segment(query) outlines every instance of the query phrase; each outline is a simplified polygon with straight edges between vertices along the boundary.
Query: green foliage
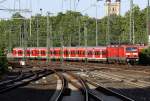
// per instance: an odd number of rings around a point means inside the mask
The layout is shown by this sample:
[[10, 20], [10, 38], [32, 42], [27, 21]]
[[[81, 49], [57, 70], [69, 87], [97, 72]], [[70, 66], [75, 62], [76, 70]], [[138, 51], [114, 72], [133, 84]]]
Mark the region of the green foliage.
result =
[[148, 49], [144, 49], [140, 54], [140, 56], [139, 59], [140, 57], [139, 63], [142, 64], [146, 65], [150, 65], [150, 46]]
[[6, 56], [4, 53], [4, 48], [1, 48], [0, 51], [0, 73], [6, 72], [8, 68], [8, 64]]
[[[24, 17], [18, 13], [16, 13], [12, 15], [13, 19], [9, 20], [4, 20], [0, 21], [0, 46], [2, 46], [6, 47], [10, 50], [14, 47], [20, 47], [24, 46], [31, 47], [36, 47], [37, 45], [37, 39], [39, 39], [39, 47], [44, 47], [46, 46], [47, 34], [47, 17], [39, 14], [32, 16], [32, 20], [28, 19], [24, 19]], [[84, 28], [86, 24], [87, 30], [87, 40], [88, 38], [87, 45], [90, 46], [95, 46], [96, 44], [95, 40], [96, 38], [96, 19], [90, 17], [86, 15], [83, 15], [79, 12], [68, 11], [65, 13], [60, 12], [57, 16], [53, 16], [49, 17], [52, 28], [51, 39], [53, 43], [53, 46], [57, 47], [61, 46], [61, 37], [62, 35], [63, 39], [64, 46], [78, 46], [79, 44], [79, 30], [81, 35], [80, 38], [81, 42], [80, 43], [81, 46], [84, 46], [84, 37]], [[111, 15], [110, 18], [110, 31], [109, 35], [110, 39], [110, 42], [115, 44], [122, 43], [129, 43], [129, 28], [130, 22], [129, 24], [130, 18], [130, 11], [129, 11], [123, 16]], [[134, 12], [135, 20], [134, 18], [135, 26], [135, 43], [138, 44], [140, 43], [147, 44], [147, 39], [148, 41], [146, 30], [146, 14], [147, 8], [140, 10], [139, 6], [134, 6]], [[102, 17], [104, 18], [98, 19], [98, 44], [100, 45], [104, 45], [106, 44], [107, 22], [108, 18], [106, 17]], [[31, 26], [32, 30], [30, 32], [30, 28]], [[39, 33], [37, 36], [37, 32]], [[39, 38], [36, 37], [39, 36]]]

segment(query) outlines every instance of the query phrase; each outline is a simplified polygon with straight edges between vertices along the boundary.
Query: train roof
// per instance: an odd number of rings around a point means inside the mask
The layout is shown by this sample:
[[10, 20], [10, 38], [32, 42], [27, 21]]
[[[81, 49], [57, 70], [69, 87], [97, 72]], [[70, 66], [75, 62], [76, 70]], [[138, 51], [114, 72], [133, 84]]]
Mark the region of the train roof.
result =
[[[38, 49], [36, 48], [40, 49], [44, 49], [48, 47], [25, 47], [27, 48], [23, 47], [16, 47], [12, 49], [24, 49], [22, 48], [27, 49]], [[65, 48], [106, 48], [106, 46], [102, 46], [92, 47], [85, 47], [79, 46], [81, 47], [62, 47]], [[60, 47], [49, 47], [52, 48], [62, 48]]]

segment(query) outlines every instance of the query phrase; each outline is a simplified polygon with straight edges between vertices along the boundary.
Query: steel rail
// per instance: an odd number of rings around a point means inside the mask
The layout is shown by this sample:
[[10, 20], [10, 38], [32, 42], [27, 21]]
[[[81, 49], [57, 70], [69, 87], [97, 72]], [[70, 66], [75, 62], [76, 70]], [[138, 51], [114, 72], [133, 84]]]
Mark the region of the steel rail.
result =
[[86, 78], [85, 82], [86, 82], [98, 88], [96, 90], [105, 94], [108, 95], [116, 97], [124, 101], [134, 101], [134, 100], [130, 98], [118, 93], [113, 91], [98, 84], [90, 80], [87, 80]]
[[62, 75], [55, 70], [51, 69], [51, 71], [57, 75], [61, 81], [62, 86], [61, 87], [60, 91], [59, 92], [55, 91], [55, 92], [51, 98], [50, 97], [49, 101], [61, 101], [63, 97], [63, 95], [65, 91], [67, 84], [66, 80], [63, 75]]
[[37, 70], [39, 71], [32, 71], [24, 72], [20, 72], [20, 75], [16, 78], [14, 79], [1, 82], [0, 83], [0, 87], [5, 86], [8, 84], [11, 84], [18, 81], [28, 78], [34, 75], [34, 72], [37, 73], [39, 72], [40, 74], [41, 70]]
[[[79, 81], [83, 88], [80, 87], [80, 88], [85, 95], [85, 101], [89, 101], [89, 95], [87, 87], [83, 80], [79, 77], [72, 73], [67, 71], [66, 73], [73, 77]], [[75, 86], [79, 88], [79, 85], [76, 84], [70, 80], [68, 81], [70, 82]]]
[[14, 80], [16, 80], [22, 77], [22, 71], [20, 71], [19, 74], [20, 75], [18, 75], [14, 78], [10, 80], [11, 79], [5, 80], [5, 79], [0, 81], [0, 86], [5, 85], [13, 81]]
[[77, 76], [75, 74], [68, 72], [66, 72], [73, 76], [77, 78], [79, 81], [80, 79], [80, 83], [82, 81], [83, 82], [85, 87], [87, 90], [87, 92], [89, 95], [90, 96], [96, 100], [97, 101], [104, 101], [104, 99], [99, 96], [98, 95], [93, 92], [95, 91], [90, 90], [90, 89], [87, 83], [89, 83], [97, 88], [96, 91], [103, 93], [107, 95], [114, 96], [114, 97], [119, 99], [123, 101], [134, 101], [134, 100], [129, 98], [125, 96], [115, 92], [111, 90], [101, 86], [91, 81], [89, 81], [85, 79], [81, 78], [83, 77]]
[[79, 75], [79, 77], [84, 83], [88, 91], [88, 94], [95, 99], [97, 100], [95, 101], [105, 101], [97, 95], [91, 90], [90, 89], [88, 85], [85, 80], [81, 77]]
[[0, 89], [0, 94], [3, 93], [7, 92], [8, 91], [12, 90], [19, 87], [24, 86], [28, 84], [33, 81], [36, 81], [40, 79], [45, 76], [50, 75], [52, 72], [48, 70], [42, 70], [44, 71], [39, 71], [32, 73], [34, 74], [29, 75], [23, 79], [17, 81], [11, 84], [7, 85], [3, 88]]
[[[138, 80], [133, 78], [134, 79], [128, 78], [127, 78], [124, 76], [122, 76], [114, 74], [103, 72], [99, 71], [99, 75], [98, 73], [92, 73], [94, 76], [106, 78], [110, 80], [123, 81], [125, 83], [130, 84], [128, 85], [133, 85], [139, 88], [148, 87], [149, 87], [150, 83], [142, 80]], [[135, 81], [137, 82], [132, 82]]]
[[89, 99], [89, 95], [95, 99], [97, 100], [95, 101], [103, 101], [103, 99], [93, 93], [89, 88], [84, 79], [79, 76], [76, 76], [75, 74], [68, 72], [68, 73], [78, 79], [82, 84], [83, 86], [84, 84], [84, 89], [86, 89], [86, 92], [88, 96], [88, 100]]

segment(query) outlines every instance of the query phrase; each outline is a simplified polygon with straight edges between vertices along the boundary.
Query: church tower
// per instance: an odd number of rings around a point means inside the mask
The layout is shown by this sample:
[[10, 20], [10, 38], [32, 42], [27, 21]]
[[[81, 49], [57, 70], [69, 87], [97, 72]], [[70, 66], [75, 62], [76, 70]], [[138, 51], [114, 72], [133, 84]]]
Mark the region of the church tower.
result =
[[106, 0], [105, 7], [105, 11], [106, 15], [105, 13], [106, 16], [111, 15], [115, 15], [113, 14], [118, 15], [120, 15], [120, 7], [121, 9], [120, 5], [121, 7], [121, 2], [120, 1], [122, 0], [116, 0], [116, 1], [112, 3], [111, 0]]

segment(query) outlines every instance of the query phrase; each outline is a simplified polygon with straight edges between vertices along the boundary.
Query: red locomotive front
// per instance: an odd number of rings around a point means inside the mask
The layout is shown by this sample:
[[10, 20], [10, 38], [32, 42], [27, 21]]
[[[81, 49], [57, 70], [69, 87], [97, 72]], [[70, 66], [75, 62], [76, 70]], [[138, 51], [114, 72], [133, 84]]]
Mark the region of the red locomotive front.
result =
[[130, 62], [134, 62], [138, 61], [139, 57], [138, 48], [137, 46], [127, 45], [110, 45], [112, 46], [108, 46], [107, 49], [107, 58], [108, 62], [115, 62], [113, 63], [120, 62], [118, 63], [122, 62], [120, 63]]

